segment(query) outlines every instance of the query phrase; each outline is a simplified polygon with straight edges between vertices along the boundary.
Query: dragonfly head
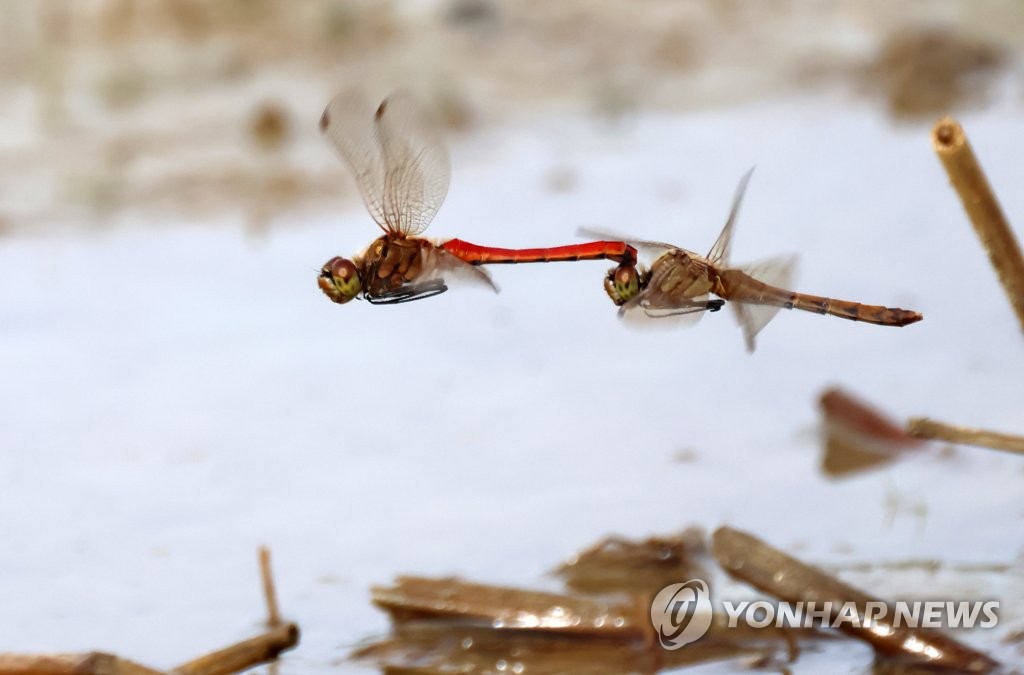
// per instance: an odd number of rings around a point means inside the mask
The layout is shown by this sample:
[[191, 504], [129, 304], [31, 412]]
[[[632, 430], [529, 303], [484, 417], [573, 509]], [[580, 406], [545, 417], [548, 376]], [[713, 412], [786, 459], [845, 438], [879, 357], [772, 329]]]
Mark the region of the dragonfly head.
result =
[[609, 271], [604, 281], [604, 287], [607, 294], [617, 306], [621, 306], [634, 297], [640, 292], [641, 283], [640, 274], [635, 265], [623, 263]]
[[356, 297], [362, 291], [362, 283], [358, 268], [352, 261], [339, 257], [334, 257], [323, 266], [318, 277], [318, 284], [321, 290], [335, 303], [344, 304]]

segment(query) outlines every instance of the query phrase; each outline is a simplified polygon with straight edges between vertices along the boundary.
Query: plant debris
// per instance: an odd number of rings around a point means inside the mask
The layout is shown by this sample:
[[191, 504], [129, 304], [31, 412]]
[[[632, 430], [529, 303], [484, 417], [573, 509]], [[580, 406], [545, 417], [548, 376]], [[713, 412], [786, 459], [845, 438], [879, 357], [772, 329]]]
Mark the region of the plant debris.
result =
[[1024, 454], [1024, 436], [1014, 435], [972, 428], [951, 425], [925, 418], [911, 418], [907, 423], [908, 433], [917, 438], [942, 440], [954, 443], [978, 446], [1015, 453]]
[[819, 402], [824, 420], [825, 444], [821, 470], [830, 477], [839, 477], [884, 465], [901, 456], [905, 451], [918, 449], [924, 445], [923, 441], [909, 434], [898, 423], [867, 403], [838, 388], [830, 388], [820, 395]]
[[721, 527], [712, 535], [712, 552], [727, 573], [781, 600], [792, 602], [830, 603], [829, 619], [832, 623], [847, 604], [853, 603], [857, 610], [856, 621], [838, 621], [838, 629], [855, 638], [869, 643], [879, 656], [910, 666], [923, 666], [966, 673], [990, 673], [1000, 664], [989, 657], [935, 630], [900, 625], [892, 620], [894, 612], [890, 610], [885, 616], [871, 618], [865, 614], [866, 605], [881, 602], [816, 568], [809, 566], [748, 534], [728, 527]]
[[610, 537], [573, 556], [554, 571], [572, 591], [593, 594], [625, 593], [630, 594], [645, 593], [654, 594], [667, 585], [683, 579], [708, 576], [705, 564], [709, 558], [705, 533], [698, 528], [690, 528], [679, 534], [666, 537], [651, 537], [639, 542], [622, 537]]
[[963, 128], [956, 120], [947, 116], [940, 120], [932, 130], [933, 146], [948, 175], [950, 180], [960, 199], [977, 235], [981, 241], [1016, 314], [1023, 331], [1024, 329], [1024, 254], [975, 155]]
[[0, 675], [163, 675], [227, 675], [240, 672], [261, 664], [276, 660], [281, 653], [295, 647], [299, 641], [299, 627], [293, 622], [281, 622], [276, 603], [276, 595], [270, 569], [270, 552], [265, 548], [260, 548], [261, 581], [268, 610], [268, 630], [254, 637], [189, 661], [167, 671], [153, 669], [108, 653], [94, 652], [79, 654], [36, 655], [0, 653]]
[[[704, 533], [692, 527], [678, 535], [633, 541], [618, 537], [605, 539], [570, 559], [557, 571], [575, 593], [551, 593], [473, 583], [453, 578], [400, 577], [393, 586], [372, 588], [372, 601], [390, 614], [394, 626], [390, 636], [368, 643], [353, 653], [352, 658], [373, 663], [389, 672], [418, 673], [530, 672], [543, 674], [570, 673], [597, 675], [628, 672], [655, 673], [662, 669], [718, 660], [744, 661], [750, 667], [779, 667], [798, 658], [800, 639], [823, 639], [822, 632], [800, 628], [774, 628], [728, 627], [725, 616], [715, 615], [705, 636], [681, 650], [662, 649], [649, 617], [652, 598], [664, 585], [677, 582], [691, 574], [708, 574], [711, 570], [696, 561], [710, 562]], [[594, 595], [617, 598], [613, 600], [595, 599]]]

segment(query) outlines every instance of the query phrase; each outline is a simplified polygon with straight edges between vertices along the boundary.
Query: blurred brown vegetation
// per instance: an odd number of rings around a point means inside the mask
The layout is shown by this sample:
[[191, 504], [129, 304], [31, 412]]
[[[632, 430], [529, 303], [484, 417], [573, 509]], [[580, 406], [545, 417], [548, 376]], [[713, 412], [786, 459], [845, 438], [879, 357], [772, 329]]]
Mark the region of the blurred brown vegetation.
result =
[[279, 215], [317, 206], [346, 192], [343, 168], [321, 145], [314, 126], [322, 106], [338, 88], [367, 84], [379, 93], [410, 85], [437, 107], [451, 128], [463, 130], [513, 112], [567, 103], [609, 119], [648, 109], [674, 110], [713, 107], [839, 83], [853, 95], [875, 96], [895, 117], [928, 121], [951, 109], [985, 104], [996, 73], [1015, 64], [1024, 43], [1024, 5], [1007, 0], [886, 3], [882, 1], [823, 3], [783, 0], [771, 3], [693, 0], [568, 0], [556, 3], [517, 3], [506, 0], [442, 0], [417, 4], [369, 0], [307, 0], [299, 4], [258, 0], [42, 0], [37, 3], [9, 3], [0, 17], [0, 104], [5, 122], [0, 140], [0, 224], [6, 229], [110, 224], [119, 215], [169, 220], [238, 217], [261, 228]]

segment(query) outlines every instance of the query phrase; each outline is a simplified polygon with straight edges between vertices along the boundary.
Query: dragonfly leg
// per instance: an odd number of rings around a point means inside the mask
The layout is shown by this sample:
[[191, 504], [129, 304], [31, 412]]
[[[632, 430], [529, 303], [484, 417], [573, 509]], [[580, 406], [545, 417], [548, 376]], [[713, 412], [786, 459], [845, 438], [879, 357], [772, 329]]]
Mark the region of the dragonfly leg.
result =
[[376, 295], [366, 295], [367, 301], [374, 305], [396, 304], [419, 300], [435, 296], [449, 290], [443, 279], [434, 279], [424, 282], [404, 285], [395, 290]]
[[721, 299], [713, 299], [711, 300], [695, 301], [690, 304], [678, 306], [671, 308], [653, 308], [642, 304], [643, 309], [648, 316], [658, 318], [677, 316], [707, 311], [716, 312], [720, 310], [724, 305], [725, 301]]

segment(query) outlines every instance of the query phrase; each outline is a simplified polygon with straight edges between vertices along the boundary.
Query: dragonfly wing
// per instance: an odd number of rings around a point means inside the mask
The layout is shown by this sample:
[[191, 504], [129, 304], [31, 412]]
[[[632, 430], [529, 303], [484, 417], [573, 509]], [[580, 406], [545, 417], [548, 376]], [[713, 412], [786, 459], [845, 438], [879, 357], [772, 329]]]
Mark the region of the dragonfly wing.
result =
[[449, 253], [443, 249], [437, 248], [429, 252], [425, 260], [423, 272], [415, 278], [417, 283], [438, 279], [455, 284], [484, 287], [496, 293], [500, 290], [487, 271], [480, 267], [472, 265]]
[[662, 254], [667, 250], [677, 249], [678, 247], [667, 243], [644, 240], [633, 239], [625, 236], [619, 233], [584, 227], [577, 228], [577, 235], [581, 237], [595, 240], [612, 241], [622, 241], [650, 255], [657, 256]]
[[759, 317], [753, 316], [758, 309], [766, 309], [762, 306], [752, 305], [734, 302], [730, 304], [743, 333], [746, 348], [749, 353], [753, 353], [756, 348], [756, 335], [773, 316], [777, 308], [768, 308], [775, 311], [768, 313], [767, 320], [763, 316]]
[[323, 112], [319, 124], [320, 130], [330, 141], [352, 172], [362, 197], [371, 216], [382, 229], [388, 231], [389, 227], [385, 216], [384, 199], [385, 171], [383, 158], [374, 123], [374, 110], [363, 97], [347, 93], [336, 96]]
[[740, 268], [745, 273], [763, 283], [783, 289], [791, 289], [794, 283], [799, 260], [798, 256], [794, 254], [785, 254], [745, 265]]
[[[730, 302], [742, 330], [748, 352], [753, 352], [756, 346], [755, 337], [771, 321], [781, 308], [780, 306], [748, 303], [740, 301]], [[751, 277], [766, 284], [784, 289], [791, 289], [796, 270], [797, 258], [794, 254], [769, 259], [745, 266], [741, 269]]]
[[416, 103], [411, 94], [399, 93], [384, 100], [373, 117], [383, 165], [383, 215], [389, 229], [407, 236], [419, 235], [428, 227], [445, 199], [449, 186], [451, 170], [449, 156], [437, 124]]
[[736, 191], [727, 221], [707, 257], [713, 264], [721, 266], [727, 265], [731, 248], [731, 242], [733, 230], [745, 192], [754, 169], [752, 166], [742, 177]]
[[432, 297], [449, 290], [443, 279], [433, 279], [428, 281], [407, 283], [397, 289], [374, 295], [368, 293], [364, 296], [369, 303], [379, 305], [400, 304]]
[[709, 297], [705, 296], [693, 298], [687, 307], [658, 307], [646, 305], [641, 297], [637, 297], [621, 306], [618, 315], [628, 325], [640, 328], [670, 328], [687, 327], [695, 325], [707, 311], [717, 309], [714, 301], [709, 301]]

